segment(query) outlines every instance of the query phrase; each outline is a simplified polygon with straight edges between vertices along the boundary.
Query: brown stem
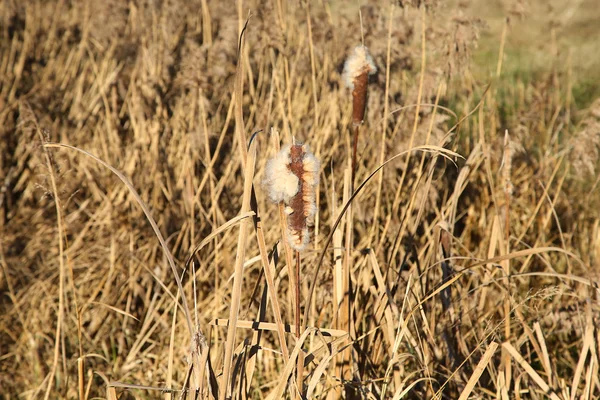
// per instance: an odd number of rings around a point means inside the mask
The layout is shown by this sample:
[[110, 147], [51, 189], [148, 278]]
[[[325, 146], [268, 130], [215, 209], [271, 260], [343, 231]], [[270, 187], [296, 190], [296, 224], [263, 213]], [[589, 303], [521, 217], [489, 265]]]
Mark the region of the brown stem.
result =
[[[300, 258], [300, 252], [296, 250], [296, 310], [295, 315], [296, 333], [296, 337], [299, 338], [301, 334], [300, 319], [300, 289], [301, 285], [300, 274], [300, 269], [301, 265]], [[298, 390], [300, 395], [295, 398], [302, 399], [303, 387], [304, 352], [300, 349], [297, 360], [296, 371], [297, 375], [296, 382], [297, 380]]]
[[296, 333], [296, 337], [299, 338], [301, 333], [300, 332], [300, 255], [299, 251], [296, 251], [296, 290], [295, 297], [296, 295], [295, 304], [296, 309], [295, 315]]
[[353, 139], [353, 143], [352, 164], [352, 168], [351, 173], [352, 171], [351, 182], [351, 192], [353, 191], [357, 166], [357, 146], [359, 134], [360, 125], [353, 125], [353, 132], [354, 130]]

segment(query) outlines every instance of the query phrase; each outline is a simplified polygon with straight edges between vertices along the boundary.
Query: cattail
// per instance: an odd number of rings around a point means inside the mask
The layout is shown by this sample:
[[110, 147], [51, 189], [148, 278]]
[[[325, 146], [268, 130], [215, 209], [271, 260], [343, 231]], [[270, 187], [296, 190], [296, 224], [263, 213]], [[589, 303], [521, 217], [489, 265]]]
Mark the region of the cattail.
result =
[[286, 238], [293, 250], [302, 251], [307, 245], [310, 239], [309, 228], [313, 223], [316, 212], [315, 193], [319, 180], [320, 161], [310, 152], [308, 145], [295, 144], [286, 146], [267, 163], [264, 182], [271, 200], [276, 203], [283, 202], [286, 206], [285, 210], [288, 216]]
[[377, 69], [372, 58], [369, 53], [367, 47], [360, 45], [354, 49], [354, 53], [350, 55], [346, 61], [343, 72], [343, 79], [347, 87], [352, 89], [353, 103], [353, 126], [361, 125], [364, 119], [367, 97], [368, 76], [376, 73]]

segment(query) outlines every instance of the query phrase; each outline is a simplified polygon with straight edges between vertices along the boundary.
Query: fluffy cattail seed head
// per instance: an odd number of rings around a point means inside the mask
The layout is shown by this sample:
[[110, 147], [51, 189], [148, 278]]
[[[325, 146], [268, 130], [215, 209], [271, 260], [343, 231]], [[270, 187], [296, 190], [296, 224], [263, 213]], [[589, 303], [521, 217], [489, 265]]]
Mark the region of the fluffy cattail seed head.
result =
[[309, 228], [313, 223], [316, 212], [315, 192], [319, 182], [319, 174], [320, 164], [318, 160], [311, 152], [307, 145], [296, 144], [283, 147], [267, 164], [264, 184], [272, 201], [278, 203], [282, 202], [286, 205], [285, 212], [288, 216], [286, 238], [291, 247], [298, 251], [304, 250], [310, 240]]
[[371, 56], [365, 46], [361, 45], [355, 48], [353, 52], [346, 61], [343, 72], [343, 79], [347, 87], [352, 89], [353, 103], [353, 125], [360, 125], [364, 119], [367, 97], [368, 76], [376, 73], [377, 69]]

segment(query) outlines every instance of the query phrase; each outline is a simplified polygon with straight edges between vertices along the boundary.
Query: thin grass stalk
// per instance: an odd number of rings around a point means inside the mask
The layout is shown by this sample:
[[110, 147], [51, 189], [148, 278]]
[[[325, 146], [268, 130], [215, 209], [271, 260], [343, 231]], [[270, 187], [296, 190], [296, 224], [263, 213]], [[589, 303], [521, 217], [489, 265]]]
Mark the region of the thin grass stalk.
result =
[[[57, 187], [54, 165], [52, 158], [46, 146], [46, 140], [34, 116], [32, 121], [41, 144], [43, 145], [43, 151], [46, 162], [46, 166], [49, 172], [57, 217], [58, 233], [59, 263], [59, 305], [55, 335], [55, 340], [53, 361], [44, 397], [45, 400], [49, 398], [51, 388], [56, 384], [55, 379], [60, 349], [60, 345], [63, 333], [64, 313], [65, 302], [64, 295], [65, 268], [64, 261], [64, 241], [63, 243], [64, 232], [62, 210]], [[30, 109], [26, 110], [31, 113], [33, 112]], [[82, 384], [80, 381], [80, 388]]]
[[300, 289], [301, 285], [300, 276], [301, 265], [300, 256], [300, 252], [296, 250], [295, 254], [296, 262], [296, 266], [295, 271], [296, 275], [295, 284], [296, 284], [295, 291], [295, 313], [296, 333], [296, 337], [299, 338], [301, 334], [300, 315]]
[[[510, 204], [512, 196], [513, 188], [511, 180], [512, 160], [513, 157], [510, 138], [506, 130], [504, 141], [503, 174], [502, 173], [505, 198], [505, 211], [504, 220], [505, 236], [504, 240], [505, 250], [505, 254], [510, 254]], [[504, 330], [506, 343], [511, 341], [511, 306], [510, 302], [511, 294], [511, 287], [508, 278], [510, 275], [510, 259], [507, 259], [502, 262], [503, 271], [506, 278], [506, 289], [504, 303], [504, 319], [505, 325]], [[511, 359], [505, 350], [503, 362], [505, 370], [505, 382], [507, 390], [510, 390], [512, 377], [512, 372]]]
[[316, 69], [315, 59], [314, 52], [314, 47], [312, 33], [312, 24], [310, 14], [310, 2], [306, 2], [306, 15], [308, 35], [309, 46], [309, 50], [311, 65], [311, 81], [314, 107], [313, 111], [314, 115], [314, 127], [318, 127], [319, 115], [319, 104], [317, 96]]
[[[341, 307], [341, 313], [340, 328], [348, 333], [350, 338], [354, 337], [352, 330], [352, 289], [351, 285], [352, 242], [353, 215], [352, 210], [352, 204], [348, 202], [352, 192], [352, 170], [346, 169], [344, 178], [344, 194], [343, 198], [345, 203], [349, 204], [346, 214], [345, 236], [344, 243], [344, 257], [342, 265], [342, 277], [343, 299]], [[351, 374], [350, 363], [352, 359], [352, 347], [348, 346], [345, 351], [341, 351], [338, 363], [338, 374], [343, 381], [351, 379]]]
[[[271, 258], [271, 262], [269, 262], [261, 219], [257, 216], [255, 216], [254, 221], [257, 239], [266, 280], [271, 300], [272, 310], [274, 315], [276, 327], [284, 363], [289, 362], [289, 351], [285, 337], [285, 329], [281, 315], [281, 311], [275, 283], [273, 273], [275, 269], [274, 260], [275, 255]], [[256, 203], [254, 188], [252, 196], [256, 214], [258, 215], [258, 206]], [[293, 376], [292, 378], [292, 386], [294, 383]]]
[[85, 400], [85, 381], [84, 377], [85, 363], [84, 364], [85, 359], [81, 357], [77, 359], [78, 379], [78, 395], [80, 400]]
[[503, 62], [505, 45], [506, 41], [507, 32], [508, 28], [509, 20], [507, 17], [504, 22], [501, 37], [499, 49], [498, 59], [496, 71], [496, 75], [497, 79], [501, 75]]
[[[166, 380], [165, 385], [167, 389], [172, 389], [173, 367], [174, 356], [175, 334], [176, 330], [177, 310], [178, 303], [179, 291], [177, 291], [173, 306], [173, 315], [171, 325], [171, 331], [169, 343], [169, 348], [167, 360], [167, 365]], [[170, 400], [170, 394], [165, 394], [165, 400]]]
[[352, 152], [352, 159], [351, 157], [352, 162], [351, 167], [351, 190], [352, 192], [355, 180], [357, 165], [357, 151], [359, 136], [360, 129], [360, 125], [354, 125], [352, 128], [353, 133]]

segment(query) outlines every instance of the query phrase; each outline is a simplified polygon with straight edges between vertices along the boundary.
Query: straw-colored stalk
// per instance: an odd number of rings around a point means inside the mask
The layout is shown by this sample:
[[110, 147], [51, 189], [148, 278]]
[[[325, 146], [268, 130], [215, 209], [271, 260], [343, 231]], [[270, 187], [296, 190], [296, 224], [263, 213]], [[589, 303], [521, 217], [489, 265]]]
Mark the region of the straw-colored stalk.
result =
[[[513, 151], [508, 131], [506, 130], [504, 140], [504, 154], [502, 162], [502, 173], [503, 189], [505, 196], [505, 213], [504, 218], [505, 240], [505, 254], [510, 254], [510, 204], [513, 192], [513, 185], [511, 179]], [[506, 259], [502, 263], [504, 274], [507, 280], [506, 283], [507, 284], [504, 302], [505, 341], [509, 342], [511, 338], [511, 324], [510, 283], [507, 278], [510, 274], [510, 259]], [[505, 384], [509, 390], [512, 376], [510, 356], [504, 351], [503, 363], [504, 361]]]

